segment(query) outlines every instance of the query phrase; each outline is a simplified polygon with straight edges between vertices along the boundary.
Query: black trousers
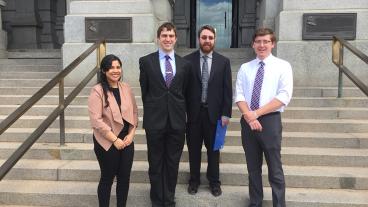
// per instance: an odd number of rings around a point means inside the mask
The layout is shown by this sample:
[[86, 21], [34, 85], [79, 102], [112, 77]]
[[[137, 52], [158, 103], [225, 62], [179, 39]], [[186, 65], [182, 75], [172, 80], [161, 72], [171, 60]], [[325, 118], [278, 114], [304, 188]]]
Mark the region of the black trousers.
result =
[[208, 162], [206, 175], [210, 185], [220, 185], [219, 174], [219, 160], [220, 154], [219, 150], [215, 151], [213, 150], [214, 140], [215, 142], [216, 125], [210, 122], [208, 112], [208, 108], [204, 107], [201, 107], [199, 118], [198, 122], [194, 123], [188, 123], [187, 134], [187, 143], [189, 155], [190, 169], [190, 178], [189, 183], [199, 185], [200, 183], [201, 154], [202, 144], [203, 146], [203, 141], [207, 150], [207, 162]]
[[268, 178], [272, 191], [273, 207], [285, 207], [285, 182], [281, 159], [281, 152], [282, 129], [281, 116], [279, 112], [274, 112], [258, 118], [263, 128], [262, 132], [252, 131], [249, 126], [243, 118], [241, 120], [242, 132], [241, 130], [243, 148], [244, 148], [246, 158], [249, 177], [249, 189], [250, 203], [249, 207], [261, 207], [263, 198], [262, 170], [263, 154], [267, 163], [268, 169]]
[[[109, 207], [111, 190], [111, 189], [115, 175], [117, 179], [116, 191], [117, 207], [125, 207], [127, 199], [129, 189], [130, 175], [133, 161], [134, 153], [134, 141], [128, 146], [121, 150], [116, 149], [113, 144], [107, 152], [102, 147], [94, 138], [94, 149], [101, 171], [101, 175], [97, 191], [98, 195], [99, 203], [99, 207]], [[126, 136], [127, 130], [123, 133], [120, 133], [118, 137], [122, 138]]]
[[160, 206], [175, 206], [175, 190], [177, 182], [179, 164], [185, 140], [185, 130], [178, 130], [172, 129], [169, 125], [165, 129], [159, 130], [146, 130], [147, 145], [148, 151], [149, 173], [150, 182], [151, 186], [150, 193], [151, 202], [153, 207]]

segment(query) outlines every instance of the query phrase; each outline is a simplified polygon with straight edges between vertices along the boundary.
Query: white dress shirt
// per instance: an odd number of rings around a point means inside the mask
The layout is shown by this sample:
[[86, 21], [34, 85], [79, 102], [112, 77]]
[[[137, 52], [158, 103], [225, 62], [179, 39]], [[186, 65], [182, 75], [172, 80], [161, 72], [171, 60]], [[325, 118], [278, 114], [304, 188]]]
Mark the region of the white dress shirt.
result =
[[[286, 61], [276, 57], [271, 54], [262, 61], [265, 63], [264, 68], [264, 77], [260, 97], [259, 108], [269, 103], [273, 99], [275, 98], [280, 101], [285, 105], [276, 111], [284, 112], [284, 106], [287, 106], [291, 99], [292, 95], [293, 88], [293, 84], [292, 69], [290, 64]], [[242, 64], [238, 72], [237, 76], [235, 93], [234, 102], [236, 103], [241, 101], [245, 101], [248, 105], [250, 107], [251, 100], [254, 83], [257, 71], [260, 65], [259, 63], [261, 60], [257, 58], [249, 62]]]

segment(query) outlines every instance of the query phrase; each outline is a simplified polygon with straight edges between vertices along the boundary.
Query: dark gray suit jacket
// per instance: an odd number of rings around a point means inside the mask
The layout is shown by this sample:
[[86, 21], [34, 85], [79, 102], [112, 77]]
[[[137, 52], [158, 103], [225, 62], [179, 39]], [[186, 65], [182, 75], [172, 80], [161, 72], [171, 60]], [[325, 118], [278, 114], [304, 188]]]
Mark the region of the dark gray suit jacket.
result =
[[[225, 57], [214, 51], [212, 58], [212, 63], [209, 81], [208, 82], [207, 101], [210, 121], [214, 124], [223, 116], [231, 117], [232, 107], [232, 82], [230, 62], [228, 58]], [[198, 121], [198, 115], [200, 111], [201, 97], [202, 85], [201, 83], [200, 54], [199, 50], [198, 50], [184, 57], [187, 60], [192, 63], [191, 72], [191, 80], [189, 86], [189, 93], [187, 105], [188, 117], [188, 122], [194, 122]]]

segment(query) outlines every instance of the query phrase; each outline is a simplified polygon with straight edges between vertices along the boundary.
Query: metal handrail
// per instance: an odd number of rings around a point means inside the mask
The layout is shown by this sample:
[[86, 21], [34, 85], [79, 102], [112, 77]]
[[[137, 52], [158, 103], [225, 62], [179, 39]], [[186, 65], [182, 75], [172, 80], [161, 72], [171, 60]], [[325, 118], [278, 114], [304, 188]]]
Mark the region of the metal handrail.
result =
[[355, 75], [343, 64], [344, 52], [344, 47], [345, 47], [349, 50], [355, 55], [367, 64], [368, 64], [368, 56], [366, 55], [348, 42], [342, 38], [338, 36], [333, 36], [332, 51], [332, 62], [339, 68], [338, 87], [338, 97], [339, 99], [342, 95], [342, 81], [342, 75], [345, 74], [363, 93], [368, 96], [368, 86], [365, 84]]
[[[64, 110], [74, 99], [79, 93], [88, 83], [98, 71], [100, 62], [106, 54], [106, 44], [105, 40], [100, 40], [95, 43], [79, 56], [63, 70], [60, 72], [51, 80], [23, 104], [19, 107], [4, 120], [0, 124], [0, 135], [4, 132], [25, 113], [38, 101], [42, 98], [59, 83], [59, 104], [53, 111], [25, 141], [15, 151], [3, 164], [0, 168], [0, 181], [39, 138], [51, 124], [59, 115], [60, 129], [60, 145], [65, 145], [65, 123]], [[71, 72], [86, 58], [95, 50], [97, 50], [97, 58], [96, 67], [86, 75], [86, 76], [73, 90], [64, 100], [64, 78]]]

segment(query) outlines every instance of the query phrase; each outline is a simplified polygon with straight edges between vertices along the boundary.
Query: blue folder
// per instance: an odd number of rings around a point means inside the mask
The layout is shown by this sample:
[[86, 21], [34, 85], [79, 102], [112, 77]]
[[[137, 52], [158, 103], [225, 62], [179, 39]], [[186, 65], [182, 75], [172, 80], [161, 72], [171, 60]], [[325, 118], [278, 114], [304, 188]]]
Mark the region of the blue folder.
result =
[[219, 150], [223, 148], [225, 142], [225, 138], [227, 127], [227, 125], [223, 126], [222, 125], [222, 121], [218, 119], [217, 124], [215, 138], [214, 147], [213, 145], [213, 150], [215, 151]]

